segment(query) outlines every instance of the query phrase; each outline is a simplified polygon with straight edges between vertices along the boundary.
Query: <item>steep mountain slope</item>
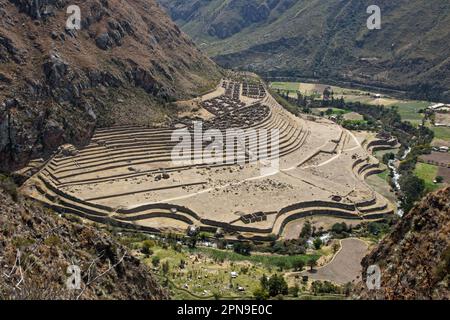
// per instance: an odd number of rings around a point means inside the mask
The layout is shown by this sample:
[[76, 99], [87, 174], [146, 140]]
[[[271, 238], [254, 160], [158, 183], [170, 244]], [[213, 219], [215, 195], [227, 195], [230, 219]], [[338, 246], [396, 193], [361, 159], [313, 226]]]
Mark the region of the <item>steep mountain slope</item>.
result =
[[367, 7], [375, 3], [368, 0], [229, 0], [198, 0], [192, 1], [170, 0], [158, 0], [181, 27], [219, 63], [226, 66], [250, 69], [269, 77], [291, 77], [329, 79], [409, 91], [418, 97], [433, 99], [450, 99], [450, 48], [446, 45], [450, 40], [450, 3], [445, 0], [401, 0], [395, 1], [381, 0], [376, 3], [381, 8], [382, 29], [370, 31], [367, 27]]
[[364, 271], [371, 265], [379, 265], [382, 271], [381, 282], [381, 290], [369, 291], [362, 285], [363, 290], [357, 294], [362, 298], [391, 299], [450, 299], [450, 187], [434, 194], [430, 194], [408, 214], [403, 217], [392, 233], [381, 242], [362, 262]]
[[[168, 298], [168, 294], [156, 281], [150, 270], [137, 259], [132, 256], [129, 250], [121, 245], [110, 235], [93, 227], [77, 222], [75, 218], [71, 221], [61, 218], [55, 213], [31, 201], [20, 199], [13, 200], [10, 194], [14, 195], [13, 188], [6, 188], [9, 192], [3, 189], [6, 184], [4, 177], [0, 177], [0, 300], [9, 299], [128, 299], [160, 300]], [[66, 285], [70, 275], [66, 269], [72, 265], [79, 266], [81, 273], [80, 289], [70, 291]]]
[[[175, 99], [195, 95], [215, 85], [220, 77], [220, 71], [214, 63], [202, 54], [168, 17], [154, 0], [95, 0], [79, 1], [57, 0], [0, 0], [0, 170], [9, 170], [21, 167], [33, 158], [47, 154], [63, 143], [69, 142], [77, 145], [87, 143], [95, 127], [102, 126], [132, 124], [152, 124], [167, 121], [167, 114], [172, 111], [164, 105]], [[66, 29], [66, 22], [70, 15], [65, 12], [69, 5], [78, 5], [81, 10], [81, 31]]]

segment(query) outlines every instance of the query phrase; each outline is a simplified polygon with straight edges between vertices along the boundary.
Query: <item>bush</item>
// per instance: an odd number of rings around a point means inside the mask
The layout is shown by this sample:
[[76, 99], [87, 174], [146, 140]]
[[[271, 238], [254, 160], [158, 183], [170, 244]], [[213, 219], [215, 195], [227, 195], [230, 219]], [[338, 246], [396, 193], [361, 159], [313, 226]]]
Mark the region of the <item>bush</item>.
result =
[[298, 260], [293, 263], [293, 267], [295, 271], [302, 271], [305, 265], [304, 261], [302, 260]]
[[158, 267], [160, 263], [160, 258], [158, 256], [154, 256], [152, 259], [152, 263], [154, 267]]
[[311, 289], [314, 294], [338, 294], [342, 292], [341, 288], [328, 281], [323, 281], [325, 282], [319, 281], [314, 281], [312, 284]]
[[19, 195], [17, 190], [17, 186], [14, 182], [9, 176], [3, 175], [0, 174], [0, 189], [2, 189], [11, 196], [14, 201], [17, 202], [19, 198]]
[[300, 289], [298, 285], [299, 284], [295, 284], [295, 286], [294, 287], [290, 287], [289, 290], [289, 294], [290, 294], [294, 297], [298, 297], [298, 296]]
[[144, 254], [148, 255], [152, 255], [153, 253], [154, 252], [150, 249], [154, 246], [154, 242], [151, 240], [146, 240], [142, 242], [141, 252]]
[[269, 294], [265, 289], [261, 288], [257, 288], [253, 293], [255, 300], [259, 301], [263, 301], [269, 299]]
[[168, 261], [165, 261], [162, 265], [162, 270], [164, 275], [167, 275], [170, 269], [170, 266]]

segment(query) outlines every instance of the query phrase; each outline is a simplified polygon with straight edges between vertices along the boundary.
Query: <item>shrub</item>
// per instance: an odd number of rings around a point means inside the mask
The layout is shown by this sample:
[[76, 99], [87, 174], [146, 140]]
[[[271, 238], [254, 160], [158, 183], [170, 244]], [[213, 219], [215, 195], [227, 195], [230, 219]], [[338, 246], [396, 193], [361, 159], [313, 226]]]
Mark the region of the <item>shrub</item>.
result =
[[289, 290], [289, 294], [290, 294], [294, 297], [298, 297], [298, 296], [300, 289], [298, 285], [299, 284], [295, 284], [295, 286], [294, 287], [290, 287]]
[[160, 258], [158, 256], [154, 256], [152, 259], [152, 263], [154, 267], [158, 267], [160, 263]]
[[154, 252], [150, 249], [154, 246], [154, 242], [151, 240], [146, 240], [142, 242], [141, 252], [144, 254], [148, 255], [152, 255], [153, 253]]
[[264, 289], [260, 287], [261, 288], [257, 288], [253, 293], [253, 297], [254, 295], [255, 300], [259, 301], [263, 301], [268, 299], [269, 297], [269, 293]]
[[19, 193], [18, 195], [17, 187], [13, 180], [10, 177], [3, 175], [0, 174], [0, 188], [2, 189], [11, 196], [14, 201], [17, 202], [19, 198]]

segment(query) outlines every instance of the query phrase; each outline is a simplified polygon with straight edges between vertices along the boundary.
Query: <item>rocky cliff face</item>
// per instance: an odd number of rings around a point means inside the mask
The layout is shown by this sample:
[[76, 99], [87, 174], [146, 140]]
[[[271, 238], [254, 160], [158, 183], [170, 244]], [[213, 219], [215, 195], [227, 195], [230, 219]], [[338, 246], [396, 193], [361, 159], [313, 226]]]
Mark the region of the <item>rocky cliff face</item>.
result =
[[381, 242], [362, 262], [364, 271], [371, 265], [377, 265], [382, 269], [381, 290], [369, 291], [363, 285], [359, 287], [357, 295], [364, 299], [450, 299], [450, 188], [428, 196], [409, 213], [403, 217], [392, 233]]
[[[70, 221], [60, 217], [55, 213], [34, 202], [22, 199], [13, 200], [10, 194], [15, 195], [13, 187], [2, 189], [6, 182], [0, 177], [0, 300], [7, 299], [43, 299], [47, 300], [60, 299], [138, 299], [153, 300], [168, 299], [168, 294], [157, 282], [149, 269], [130, 253], [130, 249], [122, 246], [110, 235], [96, 228], [82, 224], [74, 216]], [[80, 289], [69, 290], [66, 284], [70, 276], [66, 268], [76, 264], [80, 269], [81, 280]]]
[[[169, 112], [165, 106], [169, 101], [197, 94], [213, 86], [220, 77], [220, 73], [215, 64], [205, 57], [165, 14], [153, 0], [120, 1], [116, 0], [98, 0], [78, 1], [56, 0], [0, 0], [0, 170], [10, 170], [19, 168], [33, 158], [47, 155], [60, 145], [67, 142], [77, 145], [87, 143], [95, 127], [100, 126], [132, 124], [152, 124], [166, 121]], [[70, 16], [66, 11], [69, 5], [78, 5], [81, 10], [81, 30], [67, 29], [66, 22]]]

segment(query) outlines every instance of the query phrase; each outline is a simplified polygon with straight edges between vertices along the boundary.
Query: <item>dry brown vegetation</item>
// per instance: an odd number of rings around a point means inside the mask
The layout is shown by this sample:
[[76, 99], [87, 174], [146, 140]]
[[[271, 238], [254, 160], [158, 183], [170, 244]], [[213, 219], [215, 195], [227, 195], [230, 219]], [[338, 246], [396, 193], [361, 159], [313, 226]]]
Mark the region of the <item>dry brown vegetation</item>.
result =
[[[85, 225], [76, 217], [68, 217], [70, 221], [43, 207], [34, 202], [20, 198], [15, 202], [9, 192], [0, 187], [0, 299], [138, 299], [165, 299], [169, 296], [158, 284], [148, 268], [137, 259], [130, 255], [129, 250], [121, 245], [108, 234], [94, 227]], [[71, 265], [78, 265], [81, 270], [81, 290], [67, 290], [66, 283], [69, 277], [66, 269]]]

